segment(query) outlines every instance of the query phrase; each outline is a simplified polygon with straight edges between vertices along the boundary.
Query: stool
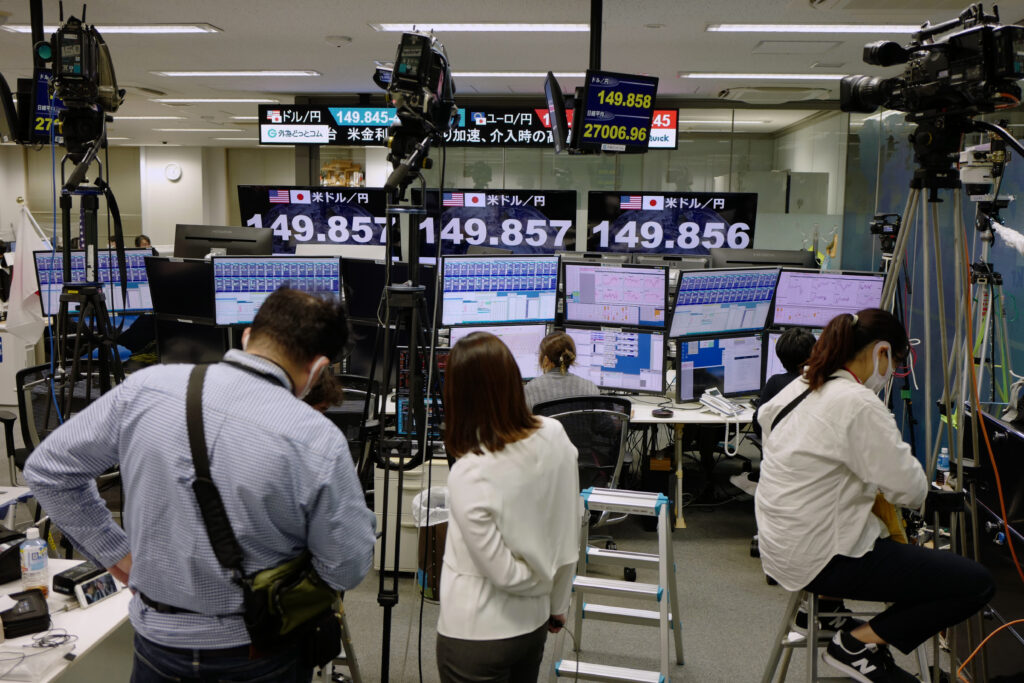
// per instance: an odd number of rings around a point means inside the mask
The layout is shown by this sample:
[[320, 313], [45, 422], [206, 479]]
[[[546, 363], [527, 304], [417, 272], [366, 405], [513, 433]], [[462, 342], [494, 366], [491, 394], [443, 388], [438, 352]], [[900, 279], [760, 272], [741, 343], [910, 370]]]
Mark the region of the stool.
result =
[[[802, 590], [791, 593], [784, 617], [776, 633], [771, 654], [768, 660], [760, 683], [783, 683], [786, 679], [793, 649], [799, 647], [806, 647], [808, 652], [807, 678], [810, 683], [818, 683], [822, 681], [849, 681], [849, 677], [818, 677], [818, 649], [828, 644], [828, 638], [822, 638], [818, 631], [819, 617], [835, 616], [835, 613], [818, 613], [818, 596], [812, 592]], [[807, 604], [808, 625], [806, 637], [795, 631], [795, 620], [802, 602]], [[931, 680], [927, 662], [925, 646], [921, 645], [916, 651], [921, 677], [924, 681]], [[854, 616], [870, 617], [875, 613], [854, 613]], [[848, 612], [843, 616], [851, 616]], [[808, 643], [814, 644], [808, 648]]]

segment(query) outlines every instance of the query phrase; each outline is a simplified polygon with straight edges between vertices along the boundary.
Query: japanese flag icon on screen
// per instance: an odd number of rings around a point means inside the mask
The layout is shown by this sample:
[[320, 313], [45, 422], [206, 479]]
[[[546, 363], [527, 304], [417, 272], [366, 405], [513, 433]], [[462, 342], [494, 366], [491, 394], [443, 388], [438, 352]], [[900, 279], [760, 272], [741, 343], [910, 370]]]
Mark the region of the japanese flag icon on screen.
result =
[[485, 193], [479, 192], [474, 192], [472, 193], [465, 193], [465, 197], [464, 206], [469, 207], [478, 207], [483, 208], [486, 204], [485, 197]]
[[642, 206], [644, 210], [654, 210], [659, 211], [664, 210], [664, 196], [644, 196], [643, 199]]
[[303, 189], [301, 190], [290, 190], [290, 201], [294, 204], [310, 204], [311, 202], [310, 191]]

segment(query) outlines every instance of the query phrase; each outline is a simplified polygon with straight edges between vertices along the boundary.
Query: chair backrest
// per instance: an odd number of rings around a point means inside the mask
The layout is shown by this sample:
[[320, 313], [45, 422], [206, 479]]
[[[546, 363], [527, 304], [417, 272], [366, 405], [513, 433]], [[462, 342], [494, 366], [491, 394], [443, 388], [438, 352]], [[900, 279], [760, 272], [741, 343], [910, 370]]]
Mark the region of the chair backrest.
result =
[[19, 370], [16, 374], [16, 385], [19, 419], [23, 442], [27, 448], [34, 448], [51, 432], [60, 424], [51, 391], [52, 379], [48, 363]]
[[629, 400], [621, 397], [601, 396], [579, 396], [538, 403], [534, 408], [534, 414], [557, 419], [562, 425], [571, 441], [578, 451], [579, 474], [581, 490], [592, 486], [611, 488], [617, 487], [625, 451], [631, 405]]

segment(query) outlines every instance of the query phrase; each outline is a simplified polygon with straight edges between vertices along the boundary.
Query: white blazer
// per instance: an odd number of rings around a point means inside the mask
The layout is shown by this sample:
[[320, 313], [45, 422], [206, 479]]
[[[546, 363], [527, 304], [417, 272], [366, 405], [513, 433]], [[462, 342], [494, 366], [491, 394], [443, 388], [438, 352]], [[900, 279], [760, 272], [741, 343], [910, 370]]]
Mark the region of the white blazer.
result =
[[448, 478], [450, 517], [441, 577], [438, 633], [448, 637], [472, 640], [502, 639], [530, 633], [546, 622], [551, 614], [564, 614], [568, 609], [579, 544], [582, 510], [578, 479], [577, 452], [558, 421], [540, 416], [541, 427], [525, 439], [508, 445], [501, 452], [463, 455], [454, 465]]

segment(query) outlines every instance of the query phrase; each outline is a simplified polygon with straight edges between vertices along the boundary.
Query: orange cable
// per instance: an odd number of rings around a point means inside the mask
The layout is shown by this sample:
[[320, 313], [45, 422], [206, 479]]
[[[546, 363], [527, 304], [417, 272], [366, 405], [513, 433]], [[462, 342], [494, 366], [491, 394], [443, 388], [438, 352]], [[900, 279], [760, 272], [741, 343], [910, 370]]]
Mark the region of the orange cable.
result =
[[971, 683], [962, 674], [962, 672], [968, 664], [988, 642], [991, 638], [1004, 629], [1015, 624], [1024, 624], [1024, 619], [1019, 619], [1008, 622], [991, 632], [975, 649], [960, 666], [957, 670], [957, 678], [964, 683]]
[[[993, 470], [1007, 542], [1017, 571], [1023, 583], [1024, 581], [1024, 571], [1017, 556], [1008, 522], [1008, 518], [1000, 475], [994, 456], [994, 452], [983, 419], [979, 414], [973, 418], [981, 421], [981, 432], [983, 436]], [[970, 365], [970, 374], [974, 403], [980, 413], [980, 398], [975, 367], [972, 354]], [[967, 309], [966, 313], [967, 339], [973, 339], [972, 310], [970, 295], [964, 297]], [[970, 275], [968, 265], [969, 258], [966, 245], [966, 227], [963, 242], [963, 261], [965, 284], [970, 283]]]

